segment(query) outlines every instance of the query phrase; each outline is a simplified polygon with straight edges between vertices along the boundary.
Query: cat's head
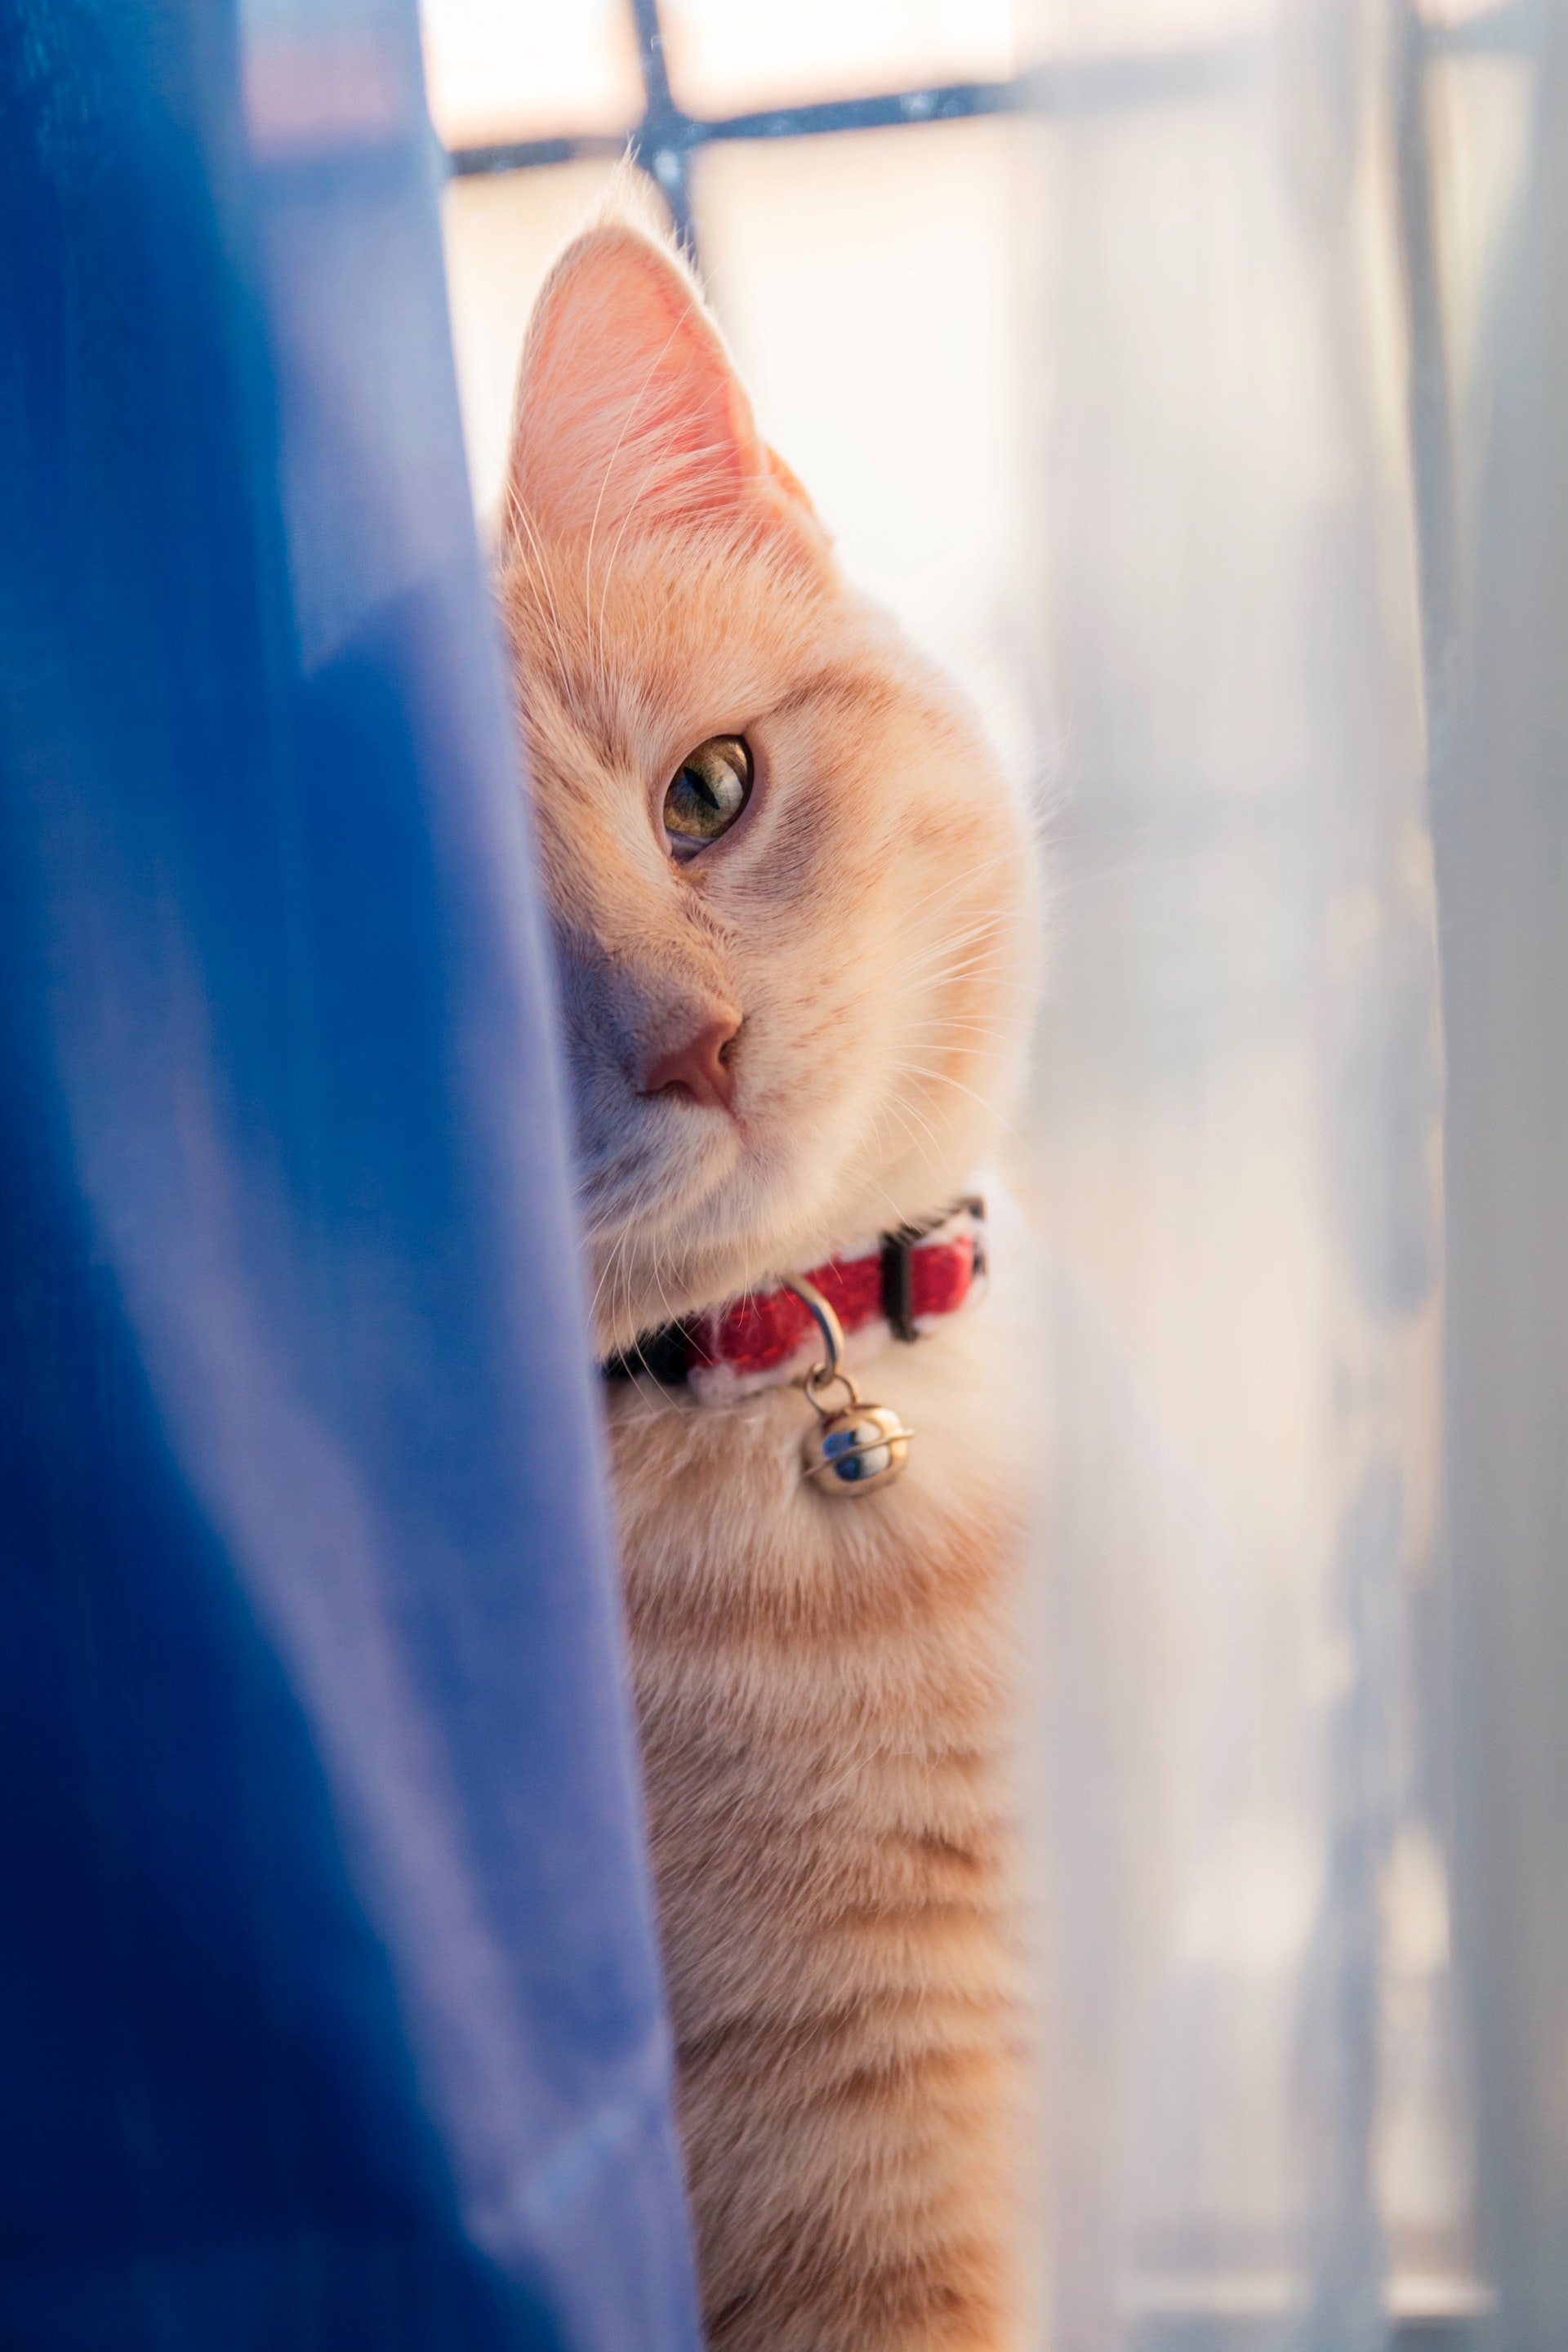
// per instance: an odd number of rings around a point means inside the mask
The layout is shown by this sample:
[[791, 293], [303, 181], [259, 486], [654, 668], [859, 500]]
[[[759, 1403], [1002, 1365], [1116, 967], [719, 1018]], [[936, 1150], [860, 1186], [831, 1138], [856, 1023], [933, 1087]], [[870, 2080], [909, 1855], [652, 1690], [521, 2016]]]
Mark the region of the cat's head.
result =
[[532, 798], [563, 1001], [598, 1344], [604, 1349], [941, 1206], [963, 1190], [1013, 1104], [1029, 1004], [1035, 907], [1030, 845], [1021, 807], [964, 702], [842, 578], [803, 490], [763, 441], [718, 332], [679, 262], [635, 226], [614, 220], [574, 242], [540, 294], [523, 352], [500, 561], [501, 605], [515, 657]]

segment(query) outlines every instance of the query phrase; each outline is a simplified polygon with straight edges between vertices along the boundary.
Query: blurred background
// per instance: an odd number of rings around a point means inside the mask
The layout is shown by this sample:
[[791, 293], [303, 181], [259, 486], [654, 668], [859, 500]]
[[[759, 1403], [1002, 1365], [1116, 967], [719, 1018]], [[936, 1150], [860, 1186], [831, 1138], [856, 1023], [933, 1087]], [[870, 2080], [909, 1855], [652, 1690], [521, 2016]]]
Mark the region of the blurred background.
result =
[[[1517, 540], [1496, 521], [1551, 411], [1518, 400], [1550, 270], [1557, 12], [1510, 0], [424, 0], [429, 102], [452, 168], [444, 203], [449, 297], [476, 509], [497, 499], [522, 325], [543, 272], [630, 145], [694, 258], [773, 441], [806, 483], [851, 574], [964, 681], [1039, 810], [1050, 883], [1050, 983], [1013, 1172], [1051, 1244], [1040, 1378], [1057, 1391], [1031, 1756], [1052, 2043], [1039, 2214], [1059, 2348], [1459, 2344], [1489, 2318], [1495, 2290], [1478, 2252], [1474, 2032], [1491, 1996], [1542, 2064], [1542, 2022], [1467, 1945], [1456, 1907], [1488, 1916], [1485, 1769], [1467, 1830], [1455, 1765], [1528, 1699], [1528, 1609], [1491, 1682], [1455, 1685], [1468, 1572], [1443, 1538], [1446, 1484], [1496, 1517], [1488, 1465], [1444, 1445], [1444, 1023], [1439, 945], [1473, 994], [1473, 1069], [1514, 1068], [1514, 1099], [1532, 1100], [1530, 940], [1521, 946], [1513, 1014], [1489, 1006], [1494, 918], [1467, 852], [1440, 909], [1437, 879], [1496, 745], [1489, 711], [1526, 703], [1556, 658], [1496, 699], [1484, 619]], [[1479, 1219], [1501, 1106], [1473, 1095]], [[1525, 816], [1496, 889], [1541, 861]], [[1542, 610], [1539, 549], [1515, 591]], [[1526, 1544], [1525, 1582], [1560, 1555]]]

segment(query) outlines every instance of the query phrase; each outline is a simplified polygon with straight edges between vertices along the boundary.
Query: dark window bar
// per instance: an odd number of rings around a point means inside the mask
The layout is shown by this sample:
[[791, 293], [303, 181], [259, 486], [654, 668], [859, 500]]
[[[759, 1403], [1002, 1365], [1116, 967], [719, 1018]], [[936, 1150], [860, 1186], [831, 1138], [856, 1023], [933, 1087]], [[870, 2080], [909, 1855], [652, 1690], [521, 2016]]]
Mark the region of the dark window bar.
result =
[[[696, 261], [690, 195], [690, 158], [711, 142], [815, 136], [1013, 113], [1068, 120], [1209, 97], [1246, 78], [1257, 52], [1245, 41], [1125, 57], [1089, 57], [1051, 64], [1003, 81], [959, 83], [754, 111], [715, 120], [689, 116], [673, 101], [666, 65], [658, 0], [631, 0], [646, 104], [640, 121], [625, 134], [567, 135], [455, 149], [448, 154], [450, 171], [459, 176], [498, 173], [626, 153], [659, 187], [681, 247]], [[1421, 27], [1416, 37], [1425, 54], [1439, 56], [1530, 49], [1539, 37], [1550, 0], [1500, 0], [1490, 11], [1458, 23]]]

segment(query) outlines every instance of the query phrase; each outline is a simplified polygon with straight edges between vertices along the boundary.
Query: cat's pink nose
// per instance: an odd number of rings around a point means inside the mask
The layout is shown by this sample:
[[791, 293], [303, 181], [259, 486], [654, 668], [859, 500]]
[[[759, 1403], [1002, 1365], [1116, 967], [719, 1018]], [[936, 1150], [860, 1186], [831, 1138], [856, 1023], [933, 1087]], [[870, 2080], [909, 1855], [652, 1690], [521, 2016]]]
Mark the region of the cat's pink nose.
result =
[[741, 1027], [741, 1016], [727, 1010], [709, 1020], [684, 1040], [658, 1055], [644, 1070], [640, 1091], [648, 1097], [663, 1094], [684, 1095], [699, 1105], [726, 1109], [730, 1108], [734, 1078], [728, 1055]]

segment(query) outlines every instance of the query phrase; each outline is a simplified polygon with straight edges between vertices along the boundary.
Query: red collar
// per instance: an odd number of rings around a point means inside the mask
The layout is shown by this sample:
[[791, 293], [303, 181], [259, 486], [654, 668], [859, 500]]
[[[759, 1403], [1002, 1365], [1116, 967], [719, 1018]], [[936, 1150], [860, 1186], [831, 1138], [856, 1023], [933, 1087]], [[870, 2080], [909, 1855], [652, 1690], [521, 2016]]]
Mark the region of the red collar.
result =
[[[837, 1312], [847, 1339], [846, 1364], [863, 1362], [891, 1339], [913, 1342], [978, 1295], [985, 1276], [984, 1202], [971, 1196], [925, 1222], [884, 1234], [810, 1270], [809, 1278]], [[781, 1286], [746, 1296], [649, 1335], [603, 1367], [606, 1377], [620, 1379], [646, 1373], [669, 1386], [688, 1386], [701, 1404], [726, 1403], [763, 1387], [782, 1385], [804, 1377], [824, 1352], [811, 1314], [795, 1293]]]

